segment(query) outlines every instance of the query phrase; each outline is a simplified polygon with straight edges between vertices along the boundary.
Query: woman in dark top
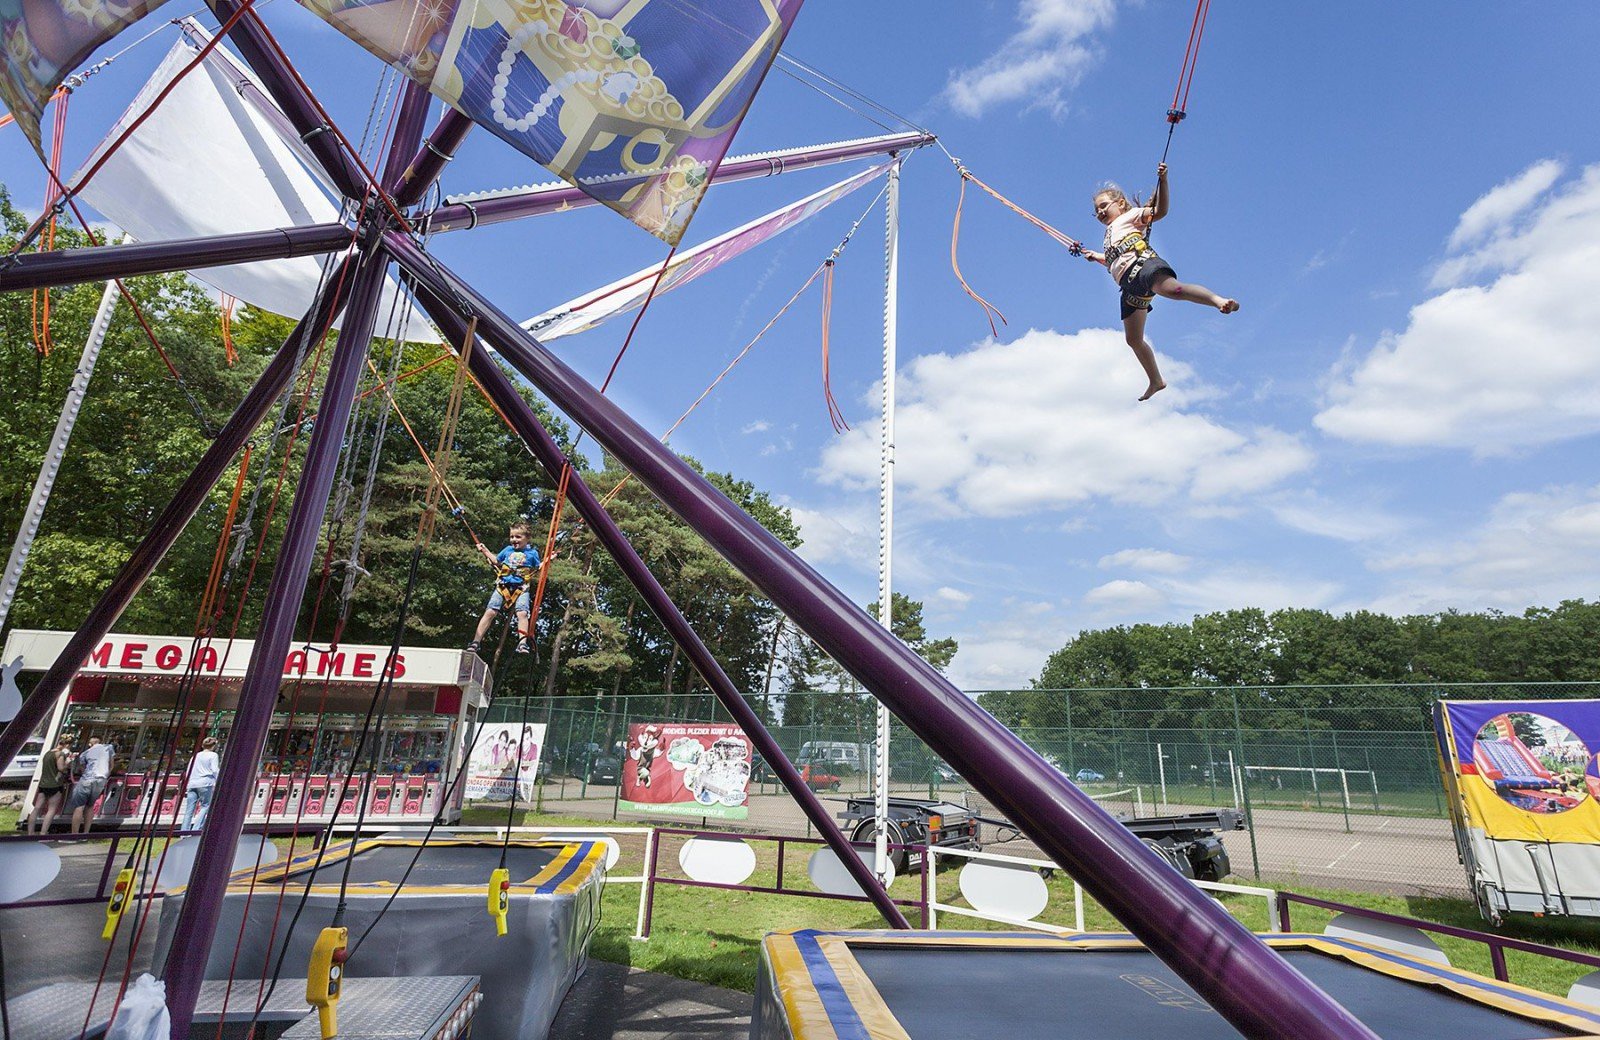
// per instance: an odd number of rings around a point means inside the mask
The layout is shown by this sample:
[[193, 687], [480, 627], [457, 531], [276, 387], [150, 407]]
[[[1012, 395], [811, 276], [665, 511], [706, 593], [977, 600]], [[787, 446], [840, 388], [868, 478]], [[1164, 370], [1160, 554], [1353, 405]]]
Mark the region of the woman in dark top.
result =
[[43, 756], [39, 782], [28, 823], [28, 833], [48, 833], [55, 817], [62, 809], [70, 776], [70, 765], [74, 757], [71, 738], [64, 735], [58, 740], [58, 745]]

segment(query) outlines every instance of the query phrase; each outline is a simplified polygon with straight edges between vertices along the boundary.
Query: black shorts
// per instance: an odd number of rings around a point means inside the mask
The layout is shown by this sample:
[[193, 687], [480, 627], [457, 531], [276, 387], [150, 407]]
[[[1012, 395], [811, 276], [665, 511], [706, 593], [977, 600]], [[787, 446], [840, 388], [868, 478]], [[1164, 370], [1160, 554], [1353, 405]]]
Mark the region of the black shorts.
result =
[[1152, 286], [1167, 276], [1176, 277], [1175, 271], [1164, 259], [1152, 253], [1136, 263], [1118, 284], [1122, 292], [1120, 314], [1123, 321], [1139, 310], [1151, 310], [1154, 293]]

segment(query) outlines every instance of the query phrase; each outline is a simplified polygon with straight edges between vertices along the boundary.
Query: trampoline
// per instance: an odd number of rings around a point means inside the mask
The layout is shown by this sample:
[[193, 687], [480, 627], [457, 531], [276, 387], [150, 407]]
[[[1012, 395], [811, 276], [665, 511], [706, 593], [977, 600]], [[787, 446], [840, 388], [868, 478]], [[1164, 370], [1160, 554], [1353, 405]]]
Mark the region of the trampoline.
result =
[[[1241, 1035], [1152, 954], [1127, 935], [1088, 934], [1063, 937], [988, 933], [835, 933], [800, 931], [766, 937], [751, 1029], [752, 1040], [935, 1040], [1002, 1035], [1009, 1040], [1068, 1040], [1113, 1037], [1181, 1037], [1185, 1040], [1236, 1040]], [[1385, 1040], [1454, 1036], [1482, 1040], [1532, 1040], [1600, 1034], [1600, 1012], [1552, 996], [1351, 941], [1314, 935], [1269, 935], [1262, 939]]]
[[[485, 905], [489, 873], [500, 865], [502, 842], [493, 838], [439, 838], [427, 842], [399, 836], [332, 845], [318, 864], [315, 852], [260, 869], [237, 871], [229, 880], [215, 941], [206, 960], [205, 978], [251, 980], [270, 978], [286, 945], [284, 975], [304, 974], [317, 932], [331, 921], [346, 862], [351, 870], [344, 923], [350, 930], [352, 951], [347, 970], [352, 979], [474, 974], [482, 977], [483, 1004], [472, 1030], [477, 1040], [542, 1040], [570, 986], [582, 972], [599, 915], [607, 846], [603, 841], [513, 840], [505, 851], [511, 881], [508, 934], [499, 938]], [[157, 961], [169, 955], [170, 939], [185, 898], [181, 888], [163, 899]], [[304, 893], [305, 906], [292, 932], [289, 924]], [[418, 860], [402, 886], [400, 881], [415, 856]]]

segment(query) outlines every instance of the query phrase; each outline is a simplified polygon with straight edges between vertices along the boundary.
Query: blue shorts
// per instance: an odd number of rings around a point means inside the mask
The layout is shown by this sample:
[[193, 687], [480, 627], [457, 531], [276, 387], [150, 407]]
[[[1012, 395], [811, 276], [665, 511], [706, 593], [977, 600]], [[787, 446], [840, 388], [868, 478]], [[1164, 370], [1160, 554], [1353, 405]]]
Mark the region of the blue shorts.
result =
[[[517, 612], [526, 613], [531, 611], [531, 601], [527, 590], [525, 586], [515, 597], [513, 609]], [[504, 609], [506, 601], [503, 591], [508, 593], [510, 589], [497, 588], [490, 598], [487, 606], [488, 610], [499, 611]]]

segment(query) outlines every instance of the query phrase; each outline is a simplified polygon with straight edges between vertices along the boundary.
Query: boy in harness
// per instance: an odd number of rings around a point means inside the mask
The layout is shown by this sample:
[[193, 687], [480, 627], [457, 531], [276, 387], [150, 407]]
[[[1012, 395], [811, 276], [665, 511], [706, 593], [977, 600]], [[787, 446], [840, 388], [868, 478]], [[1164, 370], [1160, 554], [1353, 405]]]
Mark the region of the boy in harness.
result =
[[528, 524], [518, 521], [510, 526], [508, 533], [509, 544], [496, 554], [479, 542], [476, 547], [496, 570], [495, 589], [478, 624], [476, 633], [465, 649], [470, 652], [476, 652], [498, 613], [508, 607], [514, 611], [517, 621], [518, 640], [515, 653], [526, 654], [531, 652], [529, 623], [531, 609], [530, 588], [540, 566], [540, 554], [530, 545], [531, 529]]
[[1155, 295], [1215, 307], [1225, 315], [1239, 310], [1239, 303], [1197, 284], [1179, 282], [1172, 267], [1150, 247], [1146, 235], [1152, 223], [1168, 214], [1169, 197], [1166, 163], [1158, 165], [1158, 188], [1150, 204], [1136, 207], [1119, 187], [1108, 185], [1093, 197], [1094, 215], [1106, 228], [1103, 253], [1082, 248], [1082, 256], [1105, 266], [1121, 290], [1121, 313], [1126, 339], [1148, 377], [1148, 387], [1139, 400], [1147, 400], [1165, 387], [1153, 350], [1144, 337], [1144, 327]]

